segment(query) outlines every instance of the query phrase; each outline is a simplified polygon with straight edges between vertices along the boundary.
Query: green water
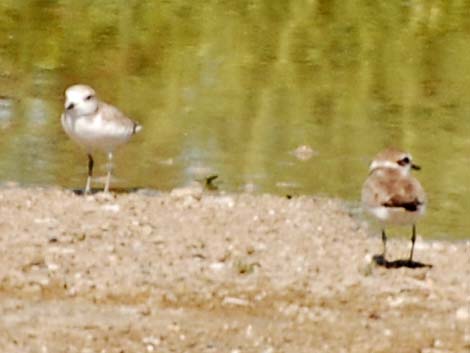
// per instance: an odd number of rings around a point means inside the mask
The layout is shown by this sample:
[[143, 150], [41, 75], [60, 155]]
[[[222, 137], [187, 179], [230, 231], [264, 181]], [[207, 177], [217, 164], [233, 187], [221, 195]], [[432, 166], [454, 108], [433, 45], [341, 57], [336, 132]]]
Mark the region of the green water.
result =
[[[92, 85], [103, 99], [116, 105], [127, 114], [144, 125], [144, 130], [116, 155], [116, 183], [124, 187], [147, 187], [166, 190], [207, 174], [217, 173], [221, 190], [238, 191], [247, 189], [283, 194], [323, 194], [357, 202], [370, 159], [382, 148], [393, 145], [409, 150], [423, 169], [418, 175], [429, 195], [429, 211], [417, 230], [425, 237], [469, 238], [470, 232], [470, 0], [356, 1], [301, 0], [149, 1], [1, 0], [0, 5], [0, 180], [38, 185], [84, 186], [86, 174], [86, 156], [62, 131], [59, 118], [63, 105], [63, 91], [68, 85], [80, 82]], [[310, 145], [317, 154], [307, 162], [299, 160], [290, 152], [300, 145]], [[104, 159], [101, 155], [97, 172], [104, 174]]]

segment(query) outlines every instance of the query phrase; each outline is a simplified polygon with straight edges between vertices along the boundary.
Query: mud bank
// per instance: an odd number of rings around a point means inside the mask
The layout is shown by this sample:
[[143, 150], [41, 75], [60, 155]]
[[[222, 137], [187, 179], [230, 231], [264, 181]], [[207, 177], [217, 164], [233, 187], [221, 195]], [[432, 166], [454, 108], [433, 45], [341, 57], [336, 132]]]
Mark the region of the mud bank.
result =
[[[370, 236], [365, 225], [352, 217], [340, 201], [307, 196], [288, 199], [269, 195], [203, 193], [196, 189], [178, 189], [166, 194], [143, 191], [129, 194], [80, 196], [62, 189], [20, 188], [2, 188], [0, 192], [0, 345], [2, 352], [223, 352], [231, 353], [320, 352], [468, 352], [470, 348], [470, 242], [417, 241], [415, 258], [434, 267], [387, 269], [373, 265], [370, 258], [381, 249], [380, 237]], [[389, 242], [390, 257], [407, 257], [409, 240], [395, 240]]]

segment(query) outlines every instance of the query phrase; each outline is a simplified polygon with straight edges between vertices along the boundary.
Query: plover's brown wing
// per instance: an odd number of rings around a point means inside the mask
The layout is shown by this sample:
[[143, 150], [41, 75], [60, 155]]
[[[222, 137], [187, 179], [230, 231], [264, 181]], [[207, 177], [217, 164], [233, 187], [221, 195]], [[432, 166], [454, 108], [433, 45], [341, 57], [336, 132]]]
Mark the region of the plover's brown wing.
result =
[[401, 175], [399, 171], [383, 169], [374, 172], [370, 175], [364, 184], [362, 192], [362, 199], [363, 203], [371, 207], [377, 207], [381, 206], [388, 207], [403, 208], [410, 211], [413, 211], [426, 202], [425, 192], [419, 182], [413, 177], [409, 176], [405, 177]]
[[115, 107], [109, 104], [100, 101], [99, 108], [103, 120], [112, 123], [122, 126], [126, 130], [131, 134], [135, 134], [137, 132], [141, 130], [141, 125], [128, 117]]
[[408, 176], [410, 177], [403, 177], [396, 179], [394, 184], [389, 186], [389, 197], [387, 201], [383, 202], [382, 206], [389, 207], [400, 207], [405, 209], [408, 211], [415, 211], [422, 205], [426, 202], [426, 196], [424, 191], [420, 183], [414, 177]]

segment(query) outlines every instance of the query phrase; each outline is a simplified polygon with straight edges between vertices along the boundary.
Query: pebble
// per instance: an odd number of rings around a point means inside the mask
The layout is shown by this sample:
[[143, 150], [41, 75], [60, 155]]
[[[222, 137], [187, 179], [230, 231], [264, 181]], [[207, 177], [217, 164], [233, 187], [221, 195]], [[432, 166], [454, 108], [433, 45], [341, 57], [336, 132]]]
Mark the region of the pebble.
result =
[[58, 223], [56, 219], [47, 217], [45, 218], [35, 218], [33, 221], [34, 223], [39, 224], [56, 224]]
[[318, 152], [314, 151], [310, 146], [306, 145], [300, 145], [290, 153], [294, 155], [297, 159], [302, 161], [306, 161], [310, 159], [314, 156], [318, 154]]
[[144, 236], [148, 236], [152, 234], [153, 230], [153, 228], [151, 226], [147, 225], [142, 228], [142, 233]]
[[108, 212], [116, 213], [120, 211], [120, 205], [118, 204], [106, 204], [101, 206], [101, 209]]
[[466, 306], [459, 308], [456, 312], [456, 316], [457, 320], [462, 321], [468, 321], [470, 318], [470, 306]]
[[233, 297], [224, 297], [222, 304], [228, 305], [247, 306], [249, 305], [249, 301], [248, 301], [244, 299]]
[[223, 269], [224, 269], [225, 265], [223, 262], [214, 262], [216, 263], [211, 263], [209, 266], [210, 269], [214, 271], [219, 271]]
[[405, 302], [405, 298], [403, 297], [398, 297], [396, 298], [387, 298], [388, 303], [390, 307], [397, 307], [401, 305]]
[[47, 265], [48, 269], [51, 271], [56, 271], [60, 268], [59, 265], [58, 265], [54, 263], [50, 263], [48, 264]]
[[160, 345], [161, 341], [159, 337], [158, 337], [153, 336], [143, 337], [142, 341], [144, 344], [148, 344], [151, 345], [156, 346]]
[[252, 325], [248, 325], [246, 328], [245, 332], [245, 336], [248, 338], [251, 338], [253, 335], [253, 329]]

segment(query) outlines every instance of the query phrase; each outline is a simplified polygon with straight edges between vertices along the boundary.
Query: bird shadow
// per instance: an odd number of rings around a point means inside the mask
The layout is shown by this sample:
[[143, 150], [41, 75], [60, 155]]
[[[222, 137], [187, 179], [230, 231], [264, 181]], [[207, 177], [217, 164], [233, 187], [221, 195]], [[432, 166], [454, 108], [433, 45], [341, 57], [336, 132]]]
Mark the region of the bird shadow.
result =
[[392, 261], [389, 261], [384, 258], [383, 255], [374, 255], [373, 257], [373, 261], [379, 266], [384, 267], [388, 269], [393, 269], [400, 268], [404, 267], [413, 269], [420, 268], [431, 268], [434, 266], [432, 265], [419, 262], [407, 259], [400, 259]]
[[[88, 194], [87, 193], [86, 194], [84, 189], [80, 189], [76, 188], [78, 189], [71, 189], [72, 192], [77, 195], [81, 196], [88, 195], [92, 195], [96, 194], [101, 193], [103, 192], [103, 188], [92, 188]], [[114, 188], [114, 187], [110, 189], [110, 192], [118, 194], [122, 194], [133, 193], [137, 192], [142, 189], [137, 187], [131, 188]]]

